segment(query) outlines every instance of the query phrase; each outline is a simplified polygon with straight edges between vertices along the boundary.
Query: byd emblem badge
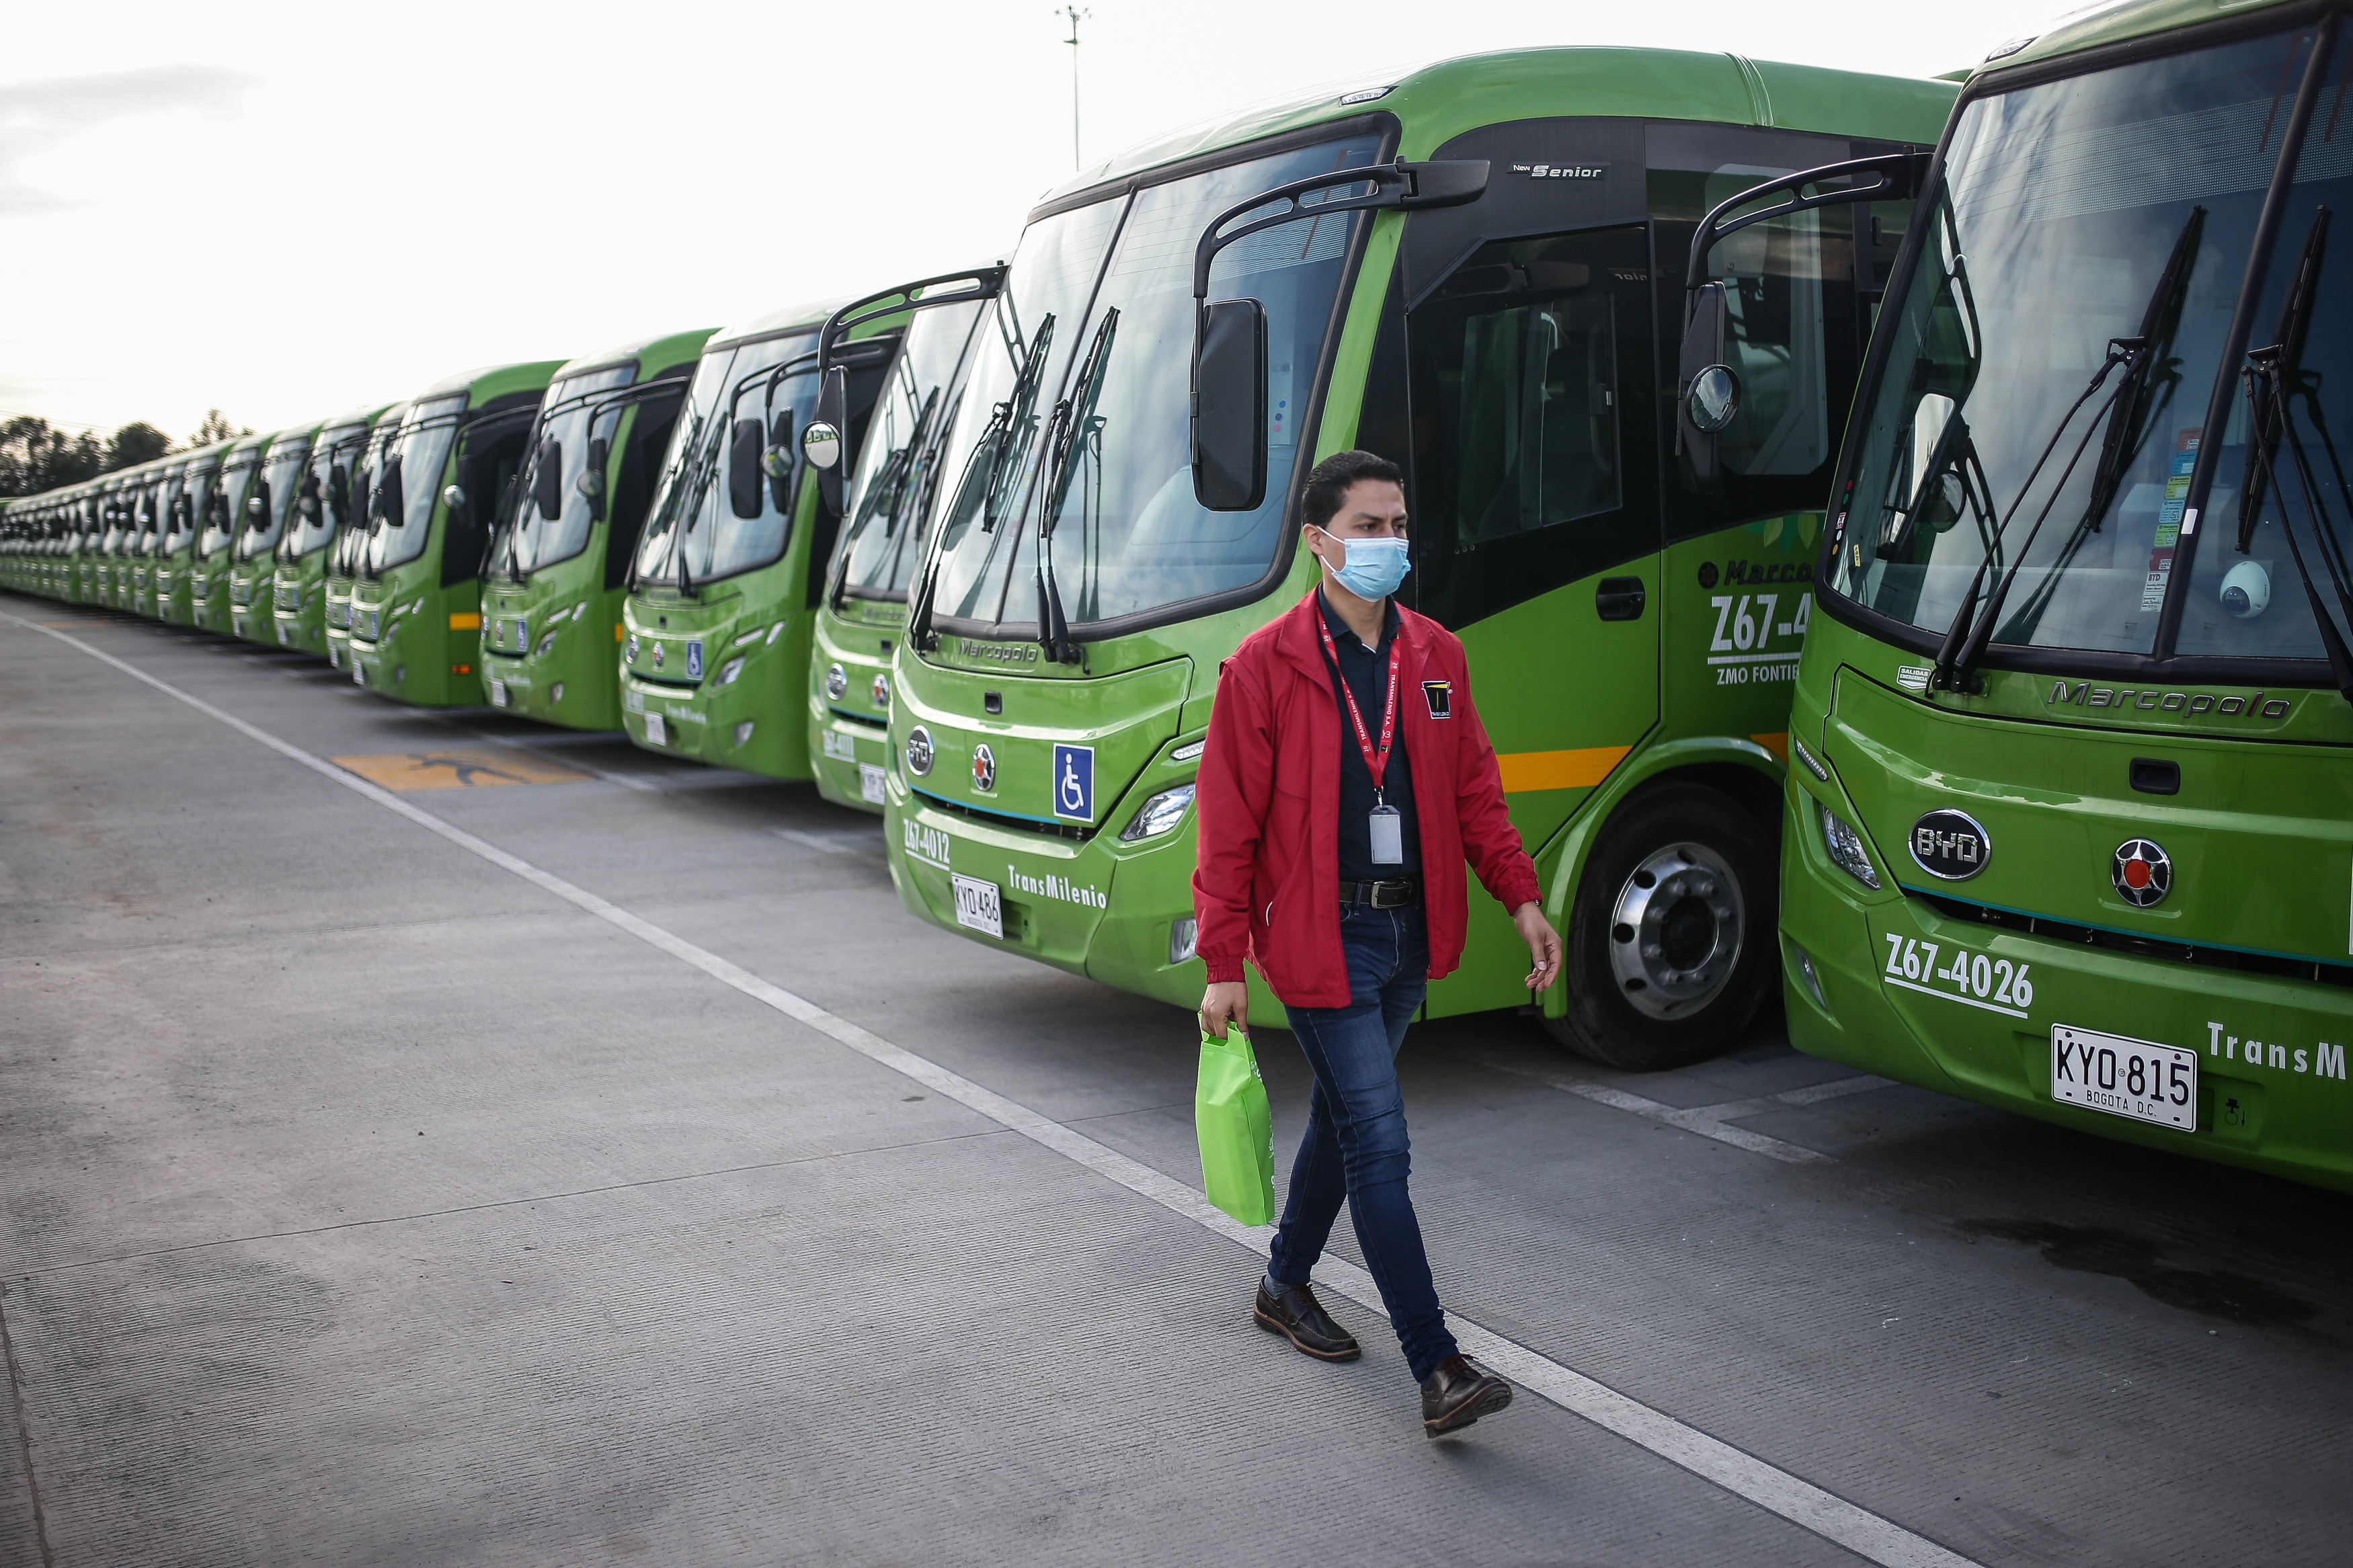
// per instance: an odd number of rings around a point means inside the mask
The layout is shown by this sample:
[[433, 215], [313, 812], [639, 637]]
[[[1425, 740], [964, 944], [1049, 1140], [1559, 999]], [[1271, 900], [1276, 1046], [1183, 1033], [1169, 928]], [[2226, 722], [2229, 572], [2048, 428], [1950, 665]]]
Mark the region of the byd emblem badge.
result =
[[1973, 878], [1984, 869], [1990, 857], [1989, 840], [1983, 826], [1967, 814], [1954, 809], [1937, 809], [1923, 815], [1915, 824], [1910, 836], [1910, 850], [1916, 863], [1930, 875], [1945, 880], [1959, 881]]
[[976, 747], [972, 758], [972, 772], [975, 787], [983, 792], [993, 792], [997, 775], [997, 766], [992, 748], [983, 742]]
[[2166, 851], [2155, 842], [2137, 837], [2118, 847], [2112, 861], [2112, 882], [2118, 895], [2135, 907], [2147, 908], [2161, 902], [2170, 890], [2171, 863]]

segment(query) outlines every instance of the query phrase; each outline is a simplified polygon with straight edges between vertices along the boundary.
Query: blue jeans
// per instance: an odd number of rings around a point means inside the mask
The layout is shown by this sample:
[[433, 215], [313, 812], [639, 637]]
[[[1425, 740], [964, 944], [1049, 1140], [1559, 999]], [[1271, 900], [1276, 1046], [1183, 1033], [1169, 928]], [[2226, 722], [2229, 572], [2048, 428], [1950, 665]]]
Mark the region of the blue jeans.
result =
[[1408, 1186], [1409, 1142], [1394, 1060], [1409, 1023], [1426, 994], [1429, 957], [1424, 911], [1419, 907], [1391, 910], [1344, 908], [1341, 923], [1352, 1001], [1343, 1008], [1288, 1007], [1289, 1021], [1314, 1074], [1308, 1124], [1293, 1168], [1287, 1202], [1271, 1248], [1271, 1278], [1284, 1286], [1308, 1282], [1345, 1197], [1362, 1252], [1417, 1383], [1426, 1382], [1438, 1363], [1459, 1351], [1438, 1300]]

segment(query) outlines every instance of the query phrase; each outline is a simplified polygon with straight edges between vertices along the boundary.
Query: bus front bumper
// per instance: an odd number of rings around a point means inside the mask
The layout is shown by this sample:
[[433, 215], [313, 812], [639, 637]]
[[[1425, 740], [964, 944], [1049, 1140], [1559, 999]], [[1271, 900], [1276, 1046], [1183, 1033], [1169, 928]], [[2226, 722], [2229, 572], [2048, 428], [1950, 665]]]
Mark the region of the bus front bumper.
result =
[[[2353, 1193], [2353, 1089], [2346, 1057], [2353, 1042], [2353, 987], [2200, 964], [2072, 942], [1945, 912], [1921, 896], [1869, 892], [1828, 858], [1817, 805], [1793, 778], [1786, 798], [1779, 933], [1789, 1037], [1803, 1052], [2095, 1134]], [[2135, 1104], [2127, 1084], [2100, 1085], [2060, 1062], [2054, 1030], [2074, 1041], [2089, 1031], [2193, 1053], [2196, 1086], [2172, 1091], [2186, 1129], [2063, 1100], [2054, 1095], [2054, 1075], [2066, 1078], [2071, 1094]], [[1894, 868], [1874, 854], [1875, 870], [1885, 881]]]

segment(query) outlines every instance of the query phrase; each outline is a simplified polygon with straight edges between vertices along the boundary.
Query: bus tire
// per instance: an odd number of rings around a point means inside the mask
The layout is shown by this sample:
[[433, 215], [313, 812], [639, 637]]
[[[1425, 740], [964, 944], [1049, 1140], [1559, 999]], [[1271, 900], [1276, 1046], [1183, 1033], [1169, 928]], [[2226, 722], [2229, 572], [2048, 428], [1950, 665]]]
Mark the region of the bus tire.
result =
[[1687, 1065], [1723, 1052], [1748, 1025], [1775, 979], [1777, 903], [1775, 830], [1762, 826], [1729, 796], [1703, 785], [1675, 783], [1630, 800], [1609, 820], [1576, 892], [1565, 940], [1566, 1016], [1544, 1018], [1547, 1032], [1567, 1047], [1604, 1066], [1650, 1072]]

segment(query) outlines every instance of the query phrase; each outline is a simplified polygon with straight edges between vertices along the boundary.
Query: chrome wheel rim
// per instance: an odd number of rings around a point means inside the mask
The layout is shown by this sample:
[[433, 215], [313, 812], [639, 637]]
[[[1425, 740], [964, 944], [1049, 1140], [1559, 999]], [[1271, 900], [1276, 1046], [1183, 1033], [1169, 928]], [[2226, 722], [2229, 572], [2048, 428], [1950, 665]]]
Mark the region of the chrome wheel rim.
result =
[[1620, 995], [1640, 1013], [1662, 1021], [1686, 1017], [1704, 1009], [1727, 984], [1739, 958], [1745, 934], [1745, 909], [1737, 879], [1721, 857], [1699, 843], [1676, 843], [1656, 850], [1633, 869], [1613, 902], [1608, 944], [1612, 973]]

